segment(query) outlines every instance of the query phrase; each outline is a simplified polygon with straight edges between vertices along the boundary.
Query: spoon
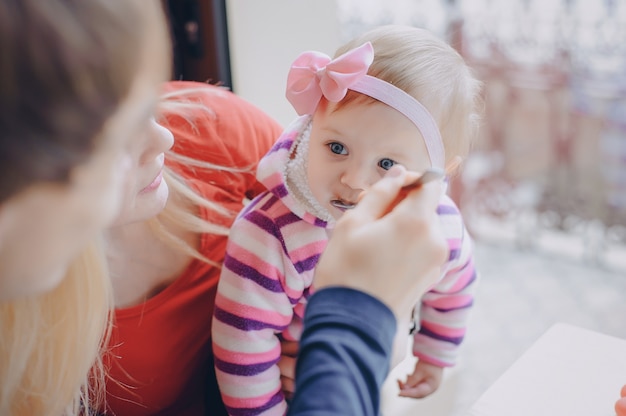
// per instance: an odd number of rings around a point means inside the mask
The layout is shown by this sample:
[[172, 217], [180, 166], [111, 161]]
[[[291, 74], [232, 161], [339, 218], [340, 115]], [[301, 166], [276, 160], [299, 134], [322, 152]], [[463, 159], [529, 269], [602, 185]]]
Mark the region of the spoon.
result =
[[394, 200], [387, 208], [384, 214], [388, 213], [399, 203], [413, 190], [418, 188], [425, 184], [434, 180], [442, 179], [445, 175], [445, 171], [441, 169], [435, 168], [429, 168], [424, 171], [417, 179], [412, 182], [408, 184], [403, 186]]

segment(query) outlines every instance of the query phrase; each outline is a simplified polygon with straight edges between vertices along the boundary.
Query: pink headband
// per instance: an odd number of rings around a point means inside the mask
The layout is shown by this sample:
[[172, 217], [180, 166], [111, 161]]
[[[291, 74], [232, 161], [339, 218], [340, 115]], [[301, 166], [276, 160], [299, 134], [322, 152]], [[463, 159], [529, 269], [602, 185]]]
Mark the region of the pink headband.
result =
[[424, 106], [409, 94], [387, 82], [367, 74], [369, 67], [373, 61], [374, 53], [371, 43], [367, 42], [361, 46], [351, 50], [333, 60], [323, 53], [311, 51], [302, 53], [293, 63], [288, 75], [286, 96], [299, 115], [313, 114], [322, 96], [332, 102], [340, 102], [345, 96], [348, 89], [367, 95], [395, 109], [407, 117], [420, 131], [424, 139], [432, 166], [444, 169], [445, 155], [443, 144], [437, 124]]

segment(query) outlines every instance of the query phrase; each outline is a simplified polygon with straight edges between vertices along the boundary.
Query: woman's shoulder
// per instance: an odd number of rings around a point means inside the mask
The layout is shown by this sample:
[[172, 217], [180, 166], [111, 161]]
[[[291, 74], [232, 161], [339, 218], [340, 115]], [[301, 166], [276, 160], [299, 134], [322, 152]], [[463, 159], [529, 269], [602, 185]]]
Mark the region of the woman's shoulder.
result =
[[163, 94], [163, 104], [161, 110], [165, 124], [173, 133], [176, 139], [174, 151], [207, 162], [230, 167], [249, 168], [255, 166], [258, 161], [269, 149], [279, 136], [282, 129], [278, 122], [256, 106], [224, 88], [204, 83], [188, 81], [171, 81], [165, 84]]
[[275, 140], [282, 130], [281, 126], [274, 118], [252, 103], [240, 97], [226, 88], [205, 83], [190, 81], [170, 81], [165, 84], [163, 97], [166, 102], [174, 102], [180, 104], [188, 104], [183, 107], [178, 107], [183, 111], [166, 111], [168, 120], [177, 117], [179, 122], [196, 120], [196, 128], [204, 128], [203, 123], [209, 122], [212, 127], [232, 133], [259, 135], [267, 133]]

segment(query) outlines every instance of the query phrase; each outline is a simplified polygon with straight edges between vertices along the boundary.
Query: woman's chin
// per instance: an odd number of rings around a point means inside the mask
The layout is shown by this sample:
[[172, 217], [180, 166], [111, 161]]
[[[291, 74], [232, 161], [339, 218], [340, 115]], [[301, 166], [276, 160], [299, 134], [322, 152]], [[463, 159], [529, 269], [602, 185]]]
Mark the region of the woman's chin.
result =
[[148, 220], [155, 217], [163, 211], [167, 203], [169, 196], [169, 189], [164, 180], [157, 189], [148, 194], [141, 195], [137, 200], [137, 208], [138, 214], [143, 214], [141, 220]]
[[135, 199], [134, 203], [130, 206], [123, 207], [122, 211], [111, 227], [116, 227], [149, 220], [155, 217], [163, 211], [167, 203], [169, 195], [169, 190], [167, 185], [164, 180], [158, 188], [151, 192], [138, 195]]

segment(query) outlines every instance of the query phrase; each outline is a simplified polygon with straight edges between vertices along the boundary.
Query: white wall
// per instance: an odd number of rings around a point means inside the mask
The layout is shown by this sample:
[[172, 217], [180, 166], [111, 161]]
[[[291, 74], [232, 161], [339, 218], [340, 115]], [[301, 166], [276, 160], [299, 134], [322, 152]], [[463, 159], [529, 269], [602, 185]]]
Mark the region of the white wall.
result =
[[339, 31], [336, 0], [226, 0], [227, 9], [233, 89], [239, 95], [260, 107], [286, 126], [297, 115], [285, 97], [285, 87], [289, 66], [299, 53], [308, 50], [317, 50], [332, 56], [339, 45]]

